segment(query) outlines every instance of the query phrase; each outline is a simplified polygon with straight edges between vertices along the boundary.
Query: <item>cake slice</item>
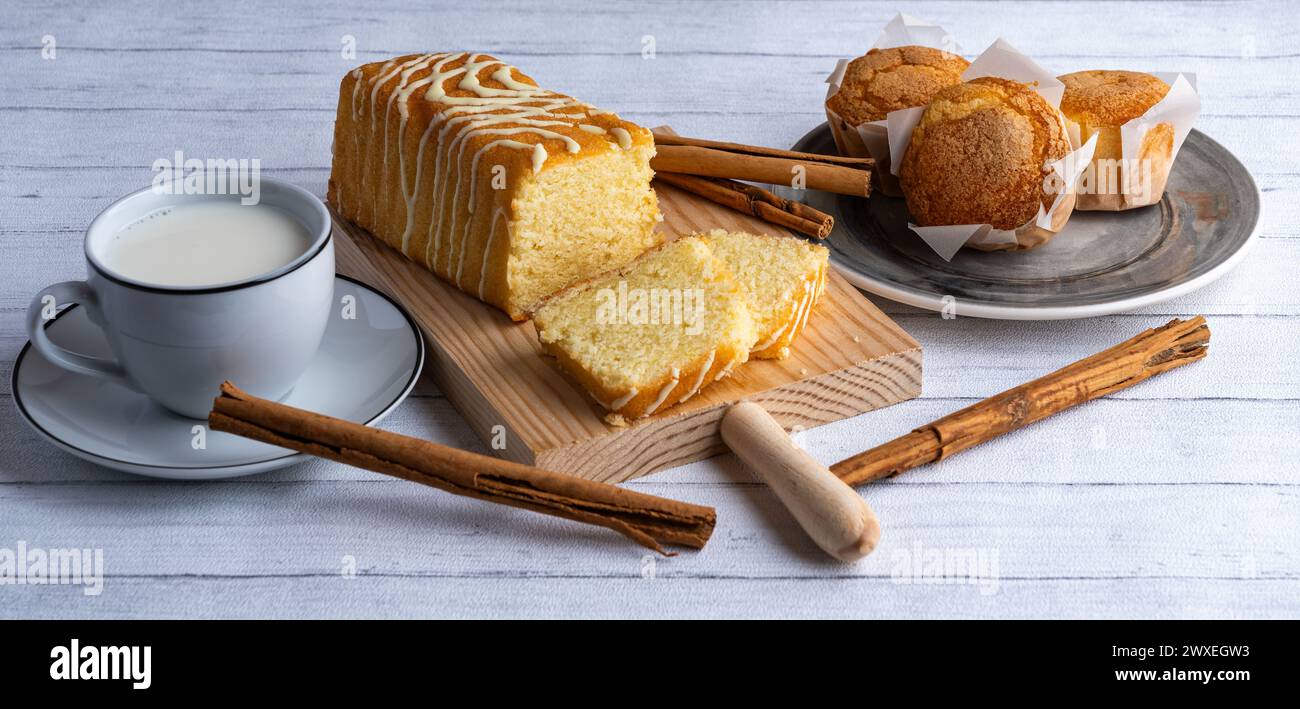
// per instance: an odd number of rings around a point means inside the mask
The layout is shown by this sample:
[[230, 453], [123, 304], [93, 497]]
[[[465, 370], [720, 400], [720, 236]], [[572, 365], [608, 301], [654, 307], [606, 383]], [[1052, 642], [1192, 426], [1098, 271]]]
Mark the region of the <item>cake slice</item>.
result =
[[747, 360], [757, 336], [745, 295], [723, 262], [715, 257], [705, 236], [683, 237], [645, 254], [625, 267], [573, 286], [549, 298], [532, 314], [543, 350], [557, 358], [560, 367], [610, 413], [605, 419], [617, 426], [689, 399], [704, 386], [723, 377]]
[[793, 236], [775, 236], [715, 230], [705, 234], [715, 255], [723, 261], [746, 293], [758, 336], [750, 357], [766, 359], [785, 359], [789, 354], [791, 344], [805, 326], [825, 288], [829, 251], [824, 247]]
[[649, 162], [655, 152], [653, 136], [644, 128], [565, 95], [539, 88], [534, 80], [513, 67], [486, 54], [459, 52], [408, 55], [359, 67], [343, 76], [337, 109], [328, 199], [337, 212], [453, 285], [521, 320], [536, 301], [588, 275], [624, 264], [663, 241], [654, 228], [660, 219]]

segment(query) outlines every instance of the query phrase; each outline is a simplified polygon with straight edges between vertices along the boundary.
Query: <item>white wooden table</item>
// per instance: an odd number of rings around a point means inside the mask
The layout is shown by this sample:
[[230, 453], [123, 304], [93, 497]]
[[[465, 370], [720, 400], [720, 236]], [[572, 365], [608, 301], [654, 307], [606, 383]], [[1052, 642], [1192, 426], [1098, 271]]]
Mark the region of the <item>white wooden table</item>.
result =
[[[1265, 198], [1260, 240], [1240, 269], [1202, 291], [1140, 312], [1082, 321], [1029, 323], [953, 319], [876, 300], [926, 347], [924, 394], [920, 399], [805, 433], [802, 442], [817, 458], [830, 463], [999, 390], [1020, 383], [1175, 316], [1207, 314], [1215, 337], [1209, 359], [935, 465], [861, 490], [884, 521], [882, 547], [855, 567], [829, 562], [800, 532], [773, 497], [729, 456], [666, 471], [631, 485], [638, 490], [717, 506], [720, 527], [705, 551], [657, 559], [610, 532], [459, 498], [321, 461], [250, 479], [194, 484], [149, 481], [100, 469], [57, 451], [26, 428], [11, 405], [0, 406], [0, 546], [102, 547], [107, 578], [97, 598], [70, 586], [0, 586], [0, 617], [636, 616], [957, 617], [1300, 617], [1300, 287], [1300, 170], [1296, 169], [1300, 16], [1280, 3], [917, 3], [904, 9], [949, 27], [971, 56], [1001, 34], [1052, 69], [1119, 68], [1195, 71], [1205, 101], [1199, 127], [1234, 151], [1255, 175]], [[51, 282], [84, 276], [80, 248], [84, 225], [116, 196], [149, 183], [153, 160], [172, 156], [260, 158], [263, 170], [324, 194], [338, 79], [355, 64], [413, 51], [477, 48], [511, 60], [542, 81], [645, 124], [670, 124], [684, 134], [786, 147], [822, 120], [823, 79], [839, 57], [861, 53], [897, 7], [860, 2], [702, 3], [697, 2], [417, 3], [300, 1], [259, 4], [236, 1], [90, 9], [66, 2], [6, 3], [0, 13], [0, 387], [24, 341], [22, 314], [31, 296]], [[483, 448], [436, 388], [424, 382], [384, 427], [477, 451]], [[900, 582], [904, 562], [961, 550], [983, 551], [995, 576], [981, 585]], [[345, 35], [356, 38], [357, 58], [342, 57]], [[355, 578], [341, 572], [349, 557], [357, 563]], [[52, 36], [55, 58], [41, 56]]]

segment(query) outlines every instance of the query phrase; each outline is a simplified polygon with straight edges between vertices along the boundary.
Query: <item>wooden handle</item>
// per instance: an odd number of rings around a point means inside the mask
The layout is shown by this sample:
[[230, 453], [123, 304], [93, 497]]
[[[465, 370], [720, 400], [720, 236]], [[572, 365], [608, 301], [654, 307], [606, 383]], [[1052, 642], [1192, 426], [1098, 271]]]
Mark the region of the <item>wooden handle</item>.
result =
[[814, 541], [831, 556], [849, 562], [863, 558], [875, 548], [880, 536], [880, 526], [875, 513], [857, 493], [804, 451], [796, 446], [779, 424], [759, 405], [748, 401], [731, 406], [721, 423], [721, 436], [730, 449], [765, 481]]

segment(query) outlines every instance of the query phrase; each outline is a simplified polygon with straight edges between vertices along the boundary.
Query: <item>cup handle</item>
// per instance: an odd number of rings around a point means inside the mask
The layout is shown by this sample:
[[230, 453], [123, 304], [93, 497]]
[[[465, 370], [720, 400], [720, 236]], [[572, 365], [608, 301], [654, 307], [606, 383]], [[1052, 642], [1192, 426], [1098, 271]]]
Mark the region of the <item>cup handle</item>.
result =
[[[85, 307], [94, 308], [98, 305], [97, 298], [88, 284], [82, 281], [66, 281], [49, 286], [36, 296], [27, 311], [27, 328], [30, 340], [35, 349], [49, 361], [67, 370], [111, 380], [134, 389], [122, 366], [114, 360], [87, 356], [70, 351], [51, 342], [45, 332], [46, 312], [52, 312], [55, 305], [78, 303]], [[53, 304], [45, 302], [48, 297], [53, 297]]]

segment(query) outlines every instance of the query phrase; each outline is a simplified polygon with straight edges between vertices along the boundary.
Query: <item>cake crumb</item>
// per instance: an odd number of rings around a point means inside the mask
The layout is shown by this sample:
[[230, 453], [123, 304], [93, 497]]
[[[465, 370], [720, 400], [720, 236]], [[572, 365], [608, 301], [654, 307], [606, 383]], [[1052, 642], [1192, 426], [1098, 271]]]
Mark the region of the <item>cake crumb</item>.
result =
[[806, 368], [801, 368], [800, 371], [800, 375], [805, 377], [808, 373], [808, 369]]
[[858, 343], [861, 341], [859, 336], [855, 335], [852, 338], [853, 342]]
[[628, 422], [622, 415], [615, 413], [611, 413], [604, 416], [604, 421], [609, 425], [619, 427], [624, 427], [628, 426]]

